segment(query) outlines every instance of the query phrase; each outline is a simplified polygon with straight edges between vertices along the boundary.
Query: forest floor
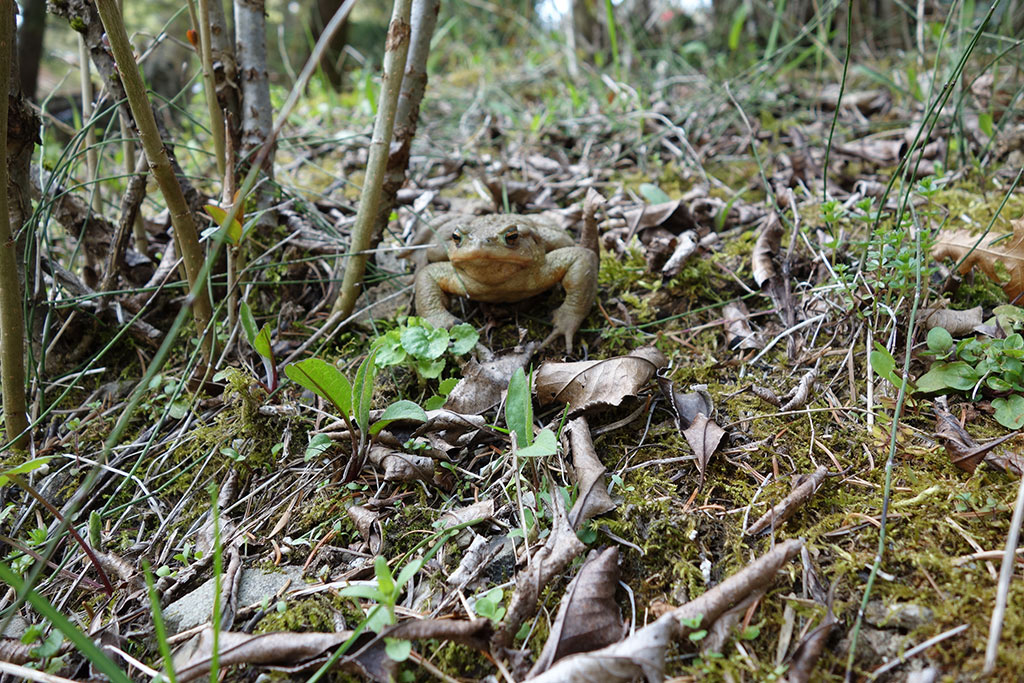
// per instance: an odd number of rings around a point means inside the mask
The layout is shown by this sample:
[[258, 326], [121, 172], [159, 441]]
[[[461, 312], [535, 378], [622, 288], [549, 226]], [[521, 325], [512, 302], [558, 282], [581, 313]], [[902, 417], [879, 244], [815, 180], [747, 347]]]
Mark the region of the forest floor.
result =
[[[267, 322], [282, 386], [274, 388], [240, 328], [223, 327], [224, 356], [203, 391], [189, 385], [196, 344], [179, 343], [89, 490], [93, 545], [117, 590], [108, 597], [92, 564], [73, 542], [61, 546], [59, 568], [36, 588], [83, 630], [156, 670], [162, 667], [147, 596], [138, 579], [144, 561], [154, 569], [181, 680], [210, 668], [209, 610], [214, 562], [224, 566], [220, 667], [234, 680], [253, 680], [256, 664], [279, 666], [303, 681], [346, 642], [341, 665], [358, 678], [497, 680], [547, 679], [629, 680], [642, 672], [683, 681], [844, 680], [972, 680], [981, 675], [1022, 462], [1017, 438], [978, 447], [1024, 424], [1023, 311], [1008, 304], [1020, 292], [1024, 198], [1018, 187], [1024, 154], [1024, 117], [1010, 72], [978, 60], [937, 59], [933, 69], [878, 64], [851, 69], [845, 83], [796, 68], [782, 77], [753, 69], [726, 81], [676, 63], [655, 65], [640, 87], [591, 72], [570, 79], [559, 55], [509, 52], [432, 75], [400, 207], [370, 269], [358, 319], [303, 348], [327, 316], [336, 264], [354, 217], [368, 141], [367, 93], [311, 94], [277, 152], [280, 225], [249, 238], [240, 287], [258, 325]], [[580, 235], [589, 192], [602, 246], [596, 300], [567, 355], [561, 340], [538, 349], [565, 294], [560, 286], [518, 304], [489, 304], [454, 298], [450, 310], [472, 327], [438, 332], [414, 316], [411, 260], [396, 256], [438, 214], [518, 213]], [[59, 507], [80, 488], [153, 352], [110, 341], [118, 329], [98, 325], [72, 340], [90, 346], [73, 365], [53, 371], [46, 396], [56, 411], [34, 455], [51, 458], [31, 481]], [[49, 522], [45, 512], [7, 490], [0, 519], [13, 567], [25, 572]], [[994, 679], [1017, 680], [1024, 655], [1024, 592], [1011, 582]], [[308, 388], [334, 372], [302, 363], [313, 355], [353, 382], [351, 419]], [[81, 675], [77, 653], [58, 649], [24, 658], [65, 676]], [[160, 294], [143, 311], [145, 321], [166, 330], [181, 296]], [[210, 160], [194, 146], [178, 153], [199, 178]], [[370, 437], [369, 421], [398, 417]], [[973, 254], [971, 233], [990, 236]], [[606, 647], [605, 656], [564, 655]]]

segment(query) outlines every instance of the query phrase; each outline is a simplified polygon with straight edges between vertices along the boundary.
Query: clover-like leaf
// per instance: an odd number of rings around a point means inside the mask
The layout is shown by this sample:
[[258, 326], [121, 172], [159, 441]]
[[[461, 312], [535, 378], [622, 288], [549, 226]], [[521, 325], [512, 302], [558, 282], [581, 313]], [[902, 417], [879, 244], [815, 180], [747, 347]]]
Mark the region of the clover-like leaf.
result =
[[950, 390], [966, 391], [972, 389], [981, 377], [981, 373], [968, 363], [962, 361], [934, 363], [927, 373], [918, 379], [917, 386], [917, 391], [923, 393], [941, 393]]
[[470, 351], [479, 342], [479, 334], [473, 326], [467, 323], [461, 323], [452, 327], [449, 333], [452, 340], [452, 353], [457, 356], [462, 355]]
[[401, 331], [401, 341], [403, 349], [409, 354], [418, 359], [425, 360], [432, 360], [438, 358], [447, 350], [449, 341], [449, 334], [447, 330], [422, 327], [407, 327]]
[[1024, 425], [1024, 397], [1018, 394], [1014, 394], [1005, 398], [1001, 398], [993, 399], [991, 403], [995, 410], [994, 417], [999, 424], [1010, 429], [1021, 429]]

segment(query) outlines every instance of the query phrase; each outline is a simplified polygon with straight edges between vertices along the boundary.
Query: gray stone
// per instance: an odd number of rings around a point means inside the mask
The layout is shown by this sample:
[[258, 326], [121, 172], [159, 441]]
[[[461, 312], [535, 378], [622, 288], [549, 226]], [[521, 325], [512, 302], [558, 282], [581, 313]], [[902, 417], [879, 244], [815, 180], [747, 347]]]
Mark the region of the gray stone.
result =
[[[237, 600], [239, 607], [255, 604], [267, 599], [272, 599], [290, 580], [293, 587], [304, 585], [301, 566], [287, 566], [273, 572], [268, 572], [258, 569], [243, 569], [238, 591]], [[169, 632], [176, 633], [187, 630], [210, 620], [212, 615], [214, 581], [212, 576], [208, 581], [170, 605], [163, 610], [163, 616]]]

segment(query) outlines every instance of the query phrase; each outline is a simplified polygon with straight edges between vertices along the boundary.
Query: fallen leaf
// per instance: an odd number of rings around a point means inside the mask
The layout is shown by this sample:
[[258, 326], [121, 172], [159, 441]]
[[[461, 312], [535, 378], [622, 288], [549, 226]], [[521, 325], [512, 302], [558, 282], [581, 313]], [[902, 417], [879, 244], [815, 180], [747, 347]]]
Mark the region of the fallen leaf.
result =
[[706, 385], [697, 385], [691, 388], [695, 390], [684, 394], [676, 392], [673, 382], [659, 372], [657, 376], [657, 381], [662, 393], [668, 401], [674, 417], [677, 429], [681, 432], [689, 427], [698, 414], [702, 413], [706, 415], [713, 413], [714, 405]]
[[431, 458], [407, 453], [376, 444], [370, 450], [368, 457], [371, 463], [383, 471], [385, 482], [399, 481], [404, 482], [417, 481], [432, 482], [434, 475], [434, 462]]
[[649, 681], [662, 681], [664, 677], [664, 660], [669, 644], [684, 637], [695, 628], [706, 628], [727, 610], [755, 591], [763, 591], [775, 578], [779, 570], [801, 550], [804, 540], [792, 539], [780, 543], [743, 569], [688, 603], [662, 616], [624, 640], [596, 651], [571, 655], [560, 660], [544, 673], [528, 679], [532, 683], [613, 683], [633, 681], [642, 675]]
[[529, 675], [534, 676], [546, 670], [556, 661], [571, 654], [599, 649], [616, 642], [623, 636], [623, 622], [615, 597], [619, 576], [617, 547], [610, 547], [601, 552], [593, 551], [567, 589], [561, 601], [559, 610], [543, 649]]
[[777, 274], [773, 258], [780, 248], [783, 231], [782, 224], [777, 214], [773, 212], [765, 218], [751, 256], [751, 262], [753, 278], [758, 287], [763, 289], [768, 282], [775, 278]]
[[983, 310], [981, 306], [965, 310], [955, 310], [943, 308], [923, 308], [920, 312], [922, 325], [926, 331], [938, 327], [944, 328], [954, 337], [964, 337], [972, 334], [983, 321]]
[[571, 414], [599, 407], [618, 406], [628, 396], [634, 395], [653, 375], [658, 368], [667, 365], [667, 358], [654, 347], [643, 347], [626, 356], [621, 356], [603, 360], [566, 363], [546, 363], [540, 366], [535, 375], [535, 389], [539, 402], [543, 405], [555, 402], [571, 405]]
[[482, 363], [471, 359], [463, 368], [463, 377], [451, 391], [445, 403], [445, 408], [456, 413], [471, 415], [481, 414], [499, 404], [514, 371], [520, 368], [526, 369], [536, 345], [530, 344], [521, 352], [496, 357]]
[[698, 487], [703, 486], [707, 464], [711, 456], [718, 447], [725, 434], [725, 430], [711, 420], [703, 413], [699, 413], [690, 426], [683, 433], [687, 441], [697, 457], [697, 464], [699, 475]]
[[722, 310], [722, 315], [725, 321], [725, 328], [727, 344], [730, 349], [763, 349], [764, 343], [749, 325], [749, 313], [742, 301], [727, 303]]
[[[351, 630], [333, 633], [299, 632], [280, 632], [255, 635], [221, 630], [218, 634], [218, 661], [222, 671], [227, 667], [238, 664], [255, 664], [297, 672], [319, 666], [327, 653], [352, 637]], [[206, 629], [197, 637], [189, 641], [175, 653], [176, 679], [182, 683], [209, 675], [213, 649], [213, 629]], [[350, 651], [359, 653], [356, 658], [344, 657], [338, 663], [345, 669], [377, 681], [389, 681], [396, 672], [396, 664], [384, 654], [384, 640], [378, 640], [367, 648], [353, 647]], [[362, 640], [368, 644], [372, 637], [366, 636]]]
[[377, 555], [382, 551], [383, 533], [379, 518], [379, 514], [359, 505], [352, 505], [347, 508], [346, 512], [363, 539], [368, 545], [371, 555]]
[[573, 529], [579, 530], [584, 522], [596, 516], [615, 509], [616, 505], [607, 491], [605, 476], [606, 469], [596, 454], [590, 432], [589, 426], [585, 418], [580, 417], [570, 421], [567, 430], [572, 451], [576, 482], [579, 493], [575, 504], [569, 514], [569, 522]]
[[[979, 463], [991, 459], [994, 465], [1004, 470], [1014, 468], [1015, 459], [991, 455], [991, 450], [1005, 441], [1018, 435], [1018, 432], [1013, 432], [983, 444], [978, 444], [963, 428], [958, 421], [944, 406], [942, 401], [936, 401], [933, 408], [936, 416], [936, 435], [942, 442], [952, 463], [962, 470], [973, 473]], [[1024, 474], [1018, 461], [1015, 468], [1019, 474]]]
[[585, 548], [568, 522], [562, 496], [553, 494], [550, 498], [553, 517], [550, 533], [544, 545], [530, 559], [528, 567], [516, 577], [516, 588], [510, 600], [506, 614], [492, 640], [493, 647], [508, 648], [521, 625], [536, 613], [542, 591], [553, 581], [562, 575], [565, 569]]
[[974, 235], [967, 231], [944, 231], [940, 232], [932, 249], [931, 256], [938, 261], [949, 258], [958, 263], [960, 273], [965, 274], [976, 266], [995, 282], [1000, 283], [1008, 298], [1014, 303], [1024, 292], [1024, 218], [1012, 221], [1013, 233], [997, 235]]

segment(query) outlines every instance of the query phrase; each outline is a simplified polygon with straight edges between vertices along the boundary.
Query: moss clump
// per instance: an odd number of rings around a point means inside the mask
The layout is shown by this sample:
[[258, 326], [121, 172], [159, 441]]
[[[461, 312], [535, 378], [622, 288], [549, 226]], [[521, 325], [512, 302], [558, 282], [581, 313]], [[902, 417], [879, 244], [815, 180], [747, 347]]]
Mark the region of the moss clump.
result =
[[[255, 629], [256, 633], [289, 632], [333, 632], [339, 629], [338, 622], [343, 620], [341, 616], [341, 606], [324, 595], [316, 594], [300, 600], [290, 602], [284, 611], [272, 611], [262, 618]], [[348, 627], [353, 626], [346, 623]]]

